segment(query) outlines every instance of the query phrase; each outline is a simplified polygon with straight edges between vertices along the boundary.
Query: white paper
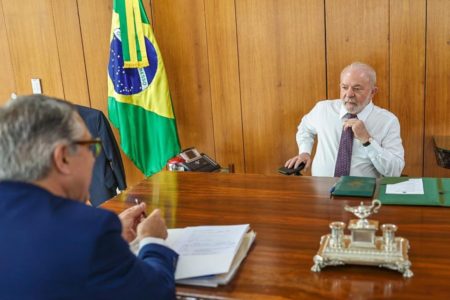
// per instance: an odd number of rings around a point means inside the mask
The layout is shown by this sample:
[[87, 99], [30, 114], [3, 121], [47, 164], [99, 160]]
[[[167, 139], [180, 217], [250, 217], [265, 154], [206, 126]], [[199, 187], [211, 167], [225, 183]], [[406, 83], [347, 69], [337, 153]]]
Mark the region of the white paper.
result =
[[[220, 274], [226, 273], [230, 270], [232, 263], [245, 235], [249, 228], [249, 223], [242, 225], [212, 226], [204, 226], [169, 229], [166, 244], [179, 254], [175, 275], [176, 280], [195, 277]], [[139, 244], [136, 240], [130, 243], [130, 249], [137, 255]]]
[[209, 275], [219, 274], [228, 272], [234, 257], [241, 243], [244, 234], [248, 231], [249, 225], [243, 225], [219, 226], [209, 226], [189, 227], [182, 229], [172, 229], [168, 230], [169, 234], [167, 241], [168, 246], [175, 250], [179, 255], [178, 263], [175, 274], [175, 279], [179, 279]]
[[220, 285], [226, 285], [232, 280], [236, 273], [240, 265], [246, 256], [248, 252], [256, 237], [256, 233], [254, 231], [246, 232], [240, 247], [234, 258], [229, 272], [212, 276], [207, 276], [191, 278], [177, 280], [177, 283], [181, 284], [198, 286], [213, 287], [217, 287]]
[[420, 178], [418, 179], [410, 179], [407, 181], [402, 182], [394, 184], [387, 184], [386, 187], [386, 194], [424, 194], [423, 183], [422, 179]]

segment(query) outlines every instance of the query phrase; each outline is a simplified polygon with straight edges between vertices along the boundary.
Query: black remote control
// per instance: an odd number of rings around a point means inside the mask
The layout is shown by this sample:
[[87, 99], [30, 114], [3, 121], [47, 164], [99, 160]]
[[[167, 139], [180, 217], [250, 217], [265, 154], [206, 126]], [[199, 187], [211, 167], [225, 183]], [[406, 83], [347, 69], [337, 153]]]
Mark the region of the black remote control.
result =
[[278, 171], [279, 172], [285, 175], [289, 175], [293, 174], [300, 175], [300, 171], [304, 169], [305, 165], [305, 163], [303, 162], [296, 168], [290, 168], [284, 167], [284, 166], [279, 168]]

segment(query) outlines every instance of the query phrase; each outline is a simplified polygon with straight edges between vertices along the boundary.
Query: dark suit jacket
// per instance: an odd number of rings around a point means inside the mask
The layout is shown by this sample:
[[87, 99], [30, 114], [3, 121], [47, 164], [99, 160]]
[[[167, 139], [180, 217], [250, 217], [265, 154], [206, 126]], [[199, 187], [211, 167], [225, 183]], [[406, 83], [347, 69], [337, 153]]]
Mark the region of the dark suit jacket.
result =
[[169, 248], [155, 244], [149, 244], [143, 247], [137, 258], [129, 249], [129, 245], [121, 238], [121, 223], [116, 215], [105, 210], [88, 206], [73, 200], [58, 197], [35, 185], [17, 182], [3, 181], [0, 186], [0, 299], [109, 299], [175, 299], [174, 273], [177, 258], [177, 254]]
[[126, 184], [125, 173], [121, 156], [120, 151], [111, 128], [107, 119], [101, 111], [79, 105], [75, 105], [93, 137], [99, 137], [102, 141], [103, 152], [96, 159], [94, 166], [92, 180], [90, 188], [90, 202], [95, 206], [99, 205], [117, 194], [115, 189], [126, 190]]

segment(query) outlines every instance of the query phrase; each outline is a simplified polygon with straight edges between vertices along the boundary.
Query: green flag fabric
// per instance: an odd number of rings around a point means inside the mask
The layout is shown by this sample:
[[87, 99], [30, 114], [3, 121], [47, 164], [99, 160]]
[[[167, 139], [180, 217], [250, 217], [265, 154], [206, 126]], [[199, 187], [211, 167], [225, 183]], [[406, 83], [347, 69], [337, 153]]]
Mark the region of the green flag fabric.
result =
[[176, 125], [167, 78], [162, 58], [151, 27], [141, 0], [114, 0], [110, 44], [110, 56], [108, 70], [108, 110], [109, 118], [113, 125], [118, 128], [120, 134], [121, 146], [124, 152], [145, 175], [149, 176], [160, 171], [165, 165], [168, 159], [178, 154], [180, 149]]

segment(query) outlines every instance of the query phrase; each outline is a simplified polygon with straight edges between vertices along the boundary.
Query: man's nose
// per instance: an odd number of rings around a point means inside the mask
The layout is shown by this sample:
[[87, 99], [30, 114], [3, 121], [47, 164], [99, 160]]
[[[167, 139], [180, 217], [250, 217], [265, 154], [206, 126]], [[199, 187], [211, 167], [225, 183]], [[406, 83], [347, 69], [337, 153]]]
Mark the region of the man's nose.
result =
[[347, 91], [347, 97], [353, 97], [354, 96], [354, 92], [352, 88], [350, 86]]

